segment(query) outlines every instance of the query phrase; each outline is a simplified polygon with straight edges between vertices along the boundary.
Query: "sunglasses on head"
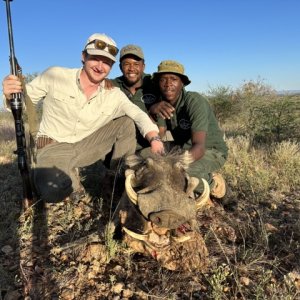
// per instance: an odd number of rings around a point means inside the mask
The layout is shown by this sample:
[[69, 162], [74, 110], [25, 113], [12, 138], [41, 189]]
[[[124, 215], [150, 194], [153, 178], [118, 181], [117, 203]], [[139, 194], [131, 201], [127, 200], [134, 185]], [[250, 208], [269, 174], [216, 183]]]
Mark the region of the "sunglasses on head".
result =
[[119, 49], [116, 47], [105, 42], [97, 39], [90, 42], [85, 46], [87, 47], [89, 45], [94, 43], [95, 50], [96, 49], [105, 50], [103, 49], [107, 48], [109, 53], [113, 56], [115, 57], [118, 53]]

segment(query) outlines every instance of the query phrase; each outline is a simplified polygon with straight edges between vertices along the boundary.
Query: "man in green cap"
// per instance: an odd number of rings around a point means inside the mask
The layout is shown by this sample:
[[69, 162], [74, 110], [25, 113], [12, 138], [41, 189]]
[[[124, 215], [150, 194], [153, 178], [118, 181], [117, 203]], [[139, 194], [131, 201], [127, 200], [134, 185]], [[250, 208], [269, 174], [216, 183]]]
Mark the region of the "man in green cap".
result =
[[[112, 80], [113, 84], [121, 89], [127, 96], [131, 101], [147, 113], [151, 105], [157, 101], [158, 96], [158, 92], [152, 82], [151, 75], [144, 73], [145, 67], [145, 62], [143, 50], [137, 45], [130, 44], [123, 47], [120, 51], [120, 62], [119, 67], [123, 75]], [[149, 147], [149, 143], [137, 130], [137, 150], [147, 147]]]
[[194, 161], [188, 170], [189, 175], [199, 178], [199, 184], [195, 191], [199, 193], [203, 192], [203, 184], [201, 178], [206, 179], [210, 186], [212, 196], [216, 198], [220, 198], [224, 197], [226, 191], [225, 182], [221, 175], [215, 172], [224, 165], [227, 158], [228, 149], [223, 138], [223, 134], [219, 127], [217, 120], [206, 98], [195, 92], [186, 91], [184, 87], [191, 83], [187, 75], [184, 74], [184, 66], [176, 61], [166, 60], [160, 63], [158, 67], [158, 71], [153, 74], [153, 80], [158, 85], [160, 92], [160, 100], [174, 109], [169, 118], [157, 113], [159, 127], [161, 135], [165, 134], [167, 130], [172, 134], [173, 140], [172, 145], [180, 146], [183, 149], [188, 150], [193, 157]]

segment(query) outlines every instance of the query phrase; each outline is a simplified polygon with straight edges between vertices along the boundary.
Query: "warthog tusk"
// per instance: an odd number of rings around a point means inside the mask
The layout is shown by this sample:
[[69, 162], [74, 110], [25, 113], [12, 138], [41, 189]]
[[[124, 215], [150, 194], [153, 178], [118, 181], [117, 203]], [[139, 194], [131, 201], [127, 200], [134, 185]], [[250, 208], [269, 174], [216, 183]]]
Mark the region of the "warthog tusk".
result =
[[179, 237], [171, 236], [171, 239], [176, 242], [179, 243], [181, 243], [187, 241], [191, 239], [191, 236], [181, 236]]
[[125, 186], [126, 191], [128, 198], [135, 204], [133, 205], [137, 205], [137, 203], [138, 199], [137, 194], [134, 190], [131, 183], [134, 179], [135, 178], [134, 174], [130, 174], [126, 177]]
[[210, 188], [207, 181], [206, 180], [202, 178], [202, 181], [204, 185], [204, 189], [202, 194], [195, 200], [196, 202], [196, 206], [197, 210], [198, 210], [204, 206], [210, 199], [209, 194], [210, 196]]
[[130, 236], [136, 239], [143, 241], [147, 241], [148, 239], [148, 234], [139, 234], [134, 232], [130, 230], [124, 226], [123, 225], [123, 230]]
[[126, 178], [130, 175], [132, 174], [133, 176], [131, 179], [131, 185], [132, 187], [136, 187], [138, 186], [135, 175], [135, 171], [131, 169], [127, 169], [126, 171], [125, 169], [125, 176]]

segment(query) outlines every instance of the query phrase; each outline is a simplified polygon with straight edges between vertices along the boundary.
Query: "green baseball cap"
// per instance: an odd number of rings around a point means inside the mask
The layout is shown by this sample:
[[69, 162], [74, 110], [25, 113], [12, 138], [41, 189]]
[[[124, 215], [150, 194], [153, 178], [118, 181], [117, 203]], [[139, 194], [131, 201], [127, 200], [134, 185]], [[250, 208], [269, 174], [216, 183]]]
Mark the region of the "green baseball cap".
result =
[[142, 50], [141, 47], [140, 47], [136, 45], [131, 44], [124, 46], [120, 51], [120, 62], [125, 56], [129, 55], [133, 55], [141, 59], [144, 59], [144, 55]]

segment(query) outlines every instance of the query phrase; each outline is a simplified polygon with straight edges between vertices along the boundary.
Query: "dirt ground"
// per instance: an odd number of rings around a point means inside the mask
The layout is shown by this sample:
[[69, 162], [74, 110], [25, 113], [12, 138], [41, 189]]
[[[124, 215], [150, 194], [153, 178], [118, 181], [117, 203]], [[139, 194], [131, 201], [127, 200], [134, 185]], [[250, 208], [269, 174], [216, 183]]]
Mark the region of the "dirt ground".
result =
[[209, 264], [206, 270], [196, 270], [185, 272], [180, 270], [172, 271], [164, 268], [152, 257], [135, 253], [122, 242], [114, 240], [105, 230], [121, 192], [115, 187], [112, 200], [107, 190], [103, 190], [103, 176], [96, 171], [99, 166], [83, 170], [81, 174], [88, 196], [78, 201], [42, 205], [38, 203], [32, 208], [21, 214], [19, 204], [22, 194], [19, 175], [15, 164], [3, 163], [1, 167], [1, 226], [6, 227], [6, 234], [1, 236], [0, 260], [1, 264], [1, 299], [9, 300], [14, 299], [159, 299], [300, 299], [300, 190], [284, 196], [281, 203], [275, 203], [270, 199], [262, 199], [254, 204], [243, 195], [234, 194], [225, 205], [214, 201], [214, 206], [198, 213], [197, 219], [199, 228], [209, 252]]

